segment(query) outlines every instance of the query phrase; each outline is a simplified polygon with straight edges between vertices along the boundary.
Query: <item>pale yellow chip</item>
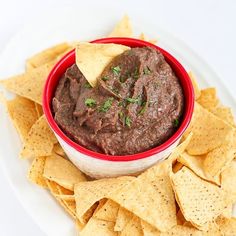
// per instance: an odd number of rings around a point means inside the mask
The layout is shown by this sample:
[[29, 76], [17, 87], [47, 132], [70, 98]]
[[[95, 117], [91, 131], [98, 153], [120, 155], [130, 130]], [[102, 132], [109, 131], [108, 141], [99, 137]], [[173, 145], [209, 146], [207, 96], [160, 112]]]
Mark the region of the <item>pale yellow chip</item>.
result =
[[25, 97], [31, 100], [40, 104], [42, 104], [42, 95], [45, 82], [53, 64], [51, 63], [50, 63], [29, 71], [23, 74], [15, 76], [5, 80], [0, 80], [0, 84], [2, 84], [7, 90], [23, 97]]
[[140, 218], [136, 217], [138, 216], [133, 215], [132, 219], [130, 220], [121, 232], [120, 236], [128, 236], [128, 235], [132, 236], [136, 235], [134, 236], [143, 236], [143, 231], [141, 225]]
[[128, 16], [126, 15], [125, 14], [119, 23], [118, 21], [118, 23], [112, 31], [108, 36], [109, 37], [131, 37], [133, 36], [133, 32], [130, 20]]
[[96, 219], [98, 218], [92, 217], [88, 222], [86, 225], [79, 234], [81, 236], [94, 236], [92, 235], [101, 236], [118, 236], [118, 233], [113, 230], [114, 228], [114, 222], [107, 221]]
[[222, 188], [228, 192], [231, 196], [233, 199], [235, 203], [236, 201], [236, 161], [233, 161], [230, 166], [225, 169], [221, 174], [221, 184]]
[[233, 139], [231, 139], [231, 140], [226, 146], [226, 144], [219, 147], [213, 150], [207, 154], [204, 160], [204, 164], [203, 167], [205, 172], [210, 176], [214, 177], [220, 174], [223, 170], [227, 168], [230, 164], [234, 158], [236, 153], [236, 146], [234, 146]]
[[195, 99], [196, 101], [201, 95], [201, 91], [197, 82], [193, 73], [191, 71], [188, 73], [190, 78], [191, 79], [194, 91]]
[[46, 64], [56, 59], [58, 55], [59, 55], [67, 50], [70, 46], [68, 43], [63, 43], [56, 45], [46, 49], [34, 55], [28, 59], [26, 61], [26, 68], [27, 70], [36, 68]]
[[216, 221], [222, 235], [227, 236], [235, 236], [236, 234], [236, 218], [226, 219], [228, 218], [221, 218], [223, 217], [220, 218]]
[[35, 102], [35, 109], [37, 113], [38, 118], [40, 118], [44, 113], [43, 114], [43, 109], [41, 105]]
[[211, 222], [209, 224], [208, 230], [207, 230], [203, 232], [202, 233], [203, 236], [222, 236], [222, 235], [219, 228], [215, 222], [215, 221]]
[[115, 44], [106, 44], [86, 43], [78, 43], [77, 47], [76, 48], [76, 64], [89, 83], [94, 87], [96, 84], [99, 77], [112, 60], [112, 59], [126, 51], [130, 49], [129, 47], [123, 45]]
[[23, 158], [30, 158], [40, 156], [47, 156], [52, 154], [52, 150], [54, 145], [57, 141], [57, 140], [54, 134], [51, 130], [46, 120], [45, 116], [41, 116], [31, 128], [26, 138], [26, 141], [20, 155]]
[[220, 106], [222, 107], [216, 107], [210, 110], [210, 111], [215, 115], [229, 124], [233, 126], [235, 126], [235, 121], [232, 110], [231, 108]]
[[37, 118], [37, 114], [35, 109], [34, 102], [33, 102], [28, 99], [21, 97], [18, 96], [12, 100], [7, 101], [6, 103], [8, 112], [10, 117], [20, 136], [22, 141], [25, 142], [28, 134], [33, 124], [36, 122]]
[[67, 189], [71, 190], [72, 191], [74, 190], [74, 186], [75, 184], [83, 181], [87, 181], [87, 180], [84, 174], [76, 167], [69, 161], [57, 155], [54, 155], [47, 157], [44, 169], [44, 173], [43, 176], [48, 179], [53, 181]]
[[[159, 175], [154, 175], [158, 172], [154, 170], [152, 171], [147, 171], [146, 176], [143, 174], [128, 185], [125, 186], [110, 198], [118, 203], [123, 207], [132, 212], [143, 220], [154, 226], [161, 231], [166, 231], [172, 227], [177, 224], [176, 219], [176, 209], [174, 196], [171, 185], [169, 177], [167, 174]], [[158, 166], [154, 168], [160, 169]]]
[[177, 225], [175, 226], [169, 231], [165, 233], [161, 233], [160, 236], [203, 236], [202, 231], [200, 231], [193, 227], [184, 226], [180, 225]]
[[179, 156], [177, 160], [184, 165], [193, 171], [195, 174], [204, 179], [217, 184], [218, 185], [220, 185], [220, 174], [217, 175], [213, 177], [208, 174], [204, 172], [204, 162], [206, 158], [205, 156], [194, 156], [187, 154], [189, 153], [184, 152]]
[[132, 219], [133, 215], [133, 213], [120, 206], [118, 212], [115, 225], [114, 228], [115, 231], [122, 231], [125, 227], [128, 222]]
[[28, 179], [32, 182], [42, 187], [46, 187], [48, 186], [44, 177], [43, 178], [43, 173], [46, 160], [46, 157], [36, 157], [33, 161], [30, 168], [28, 172]]
[[59, 143], [55, 143], [57, 144], [54, 144], [53, 151], [54, 153], [62, 157], [67, 159], [68, 158], [66, 154], [63, 149]]
[[94, 213], [93, 217], [95, 217], [101, 220], [109, 221], [114, 222], [116, 222], [117, 215], [119, 207], [119, 205], [113, 201], [108, 199], [104, 205], [95, 213]]
[[79, 220], [83, 223], [83, 217], [86, 212], [97, 202], [104, 198], [109, 198], [117, 191], [115, 190], [121, 189], [124, 185], [128, 185], [130, 182], [134, 180], [134, 177], [132, 177], [124, 176], [124, 177], [105, 179], [98, 180], [86, 182], [81, 182], [75, 185], [74, 192], [75, 190], [75, 196], [77, 212], [77, 216]]
[[157, 229], [151, 225], [146, 222], [142, 220], [141, 221], [141, 226], [143, 231], [143, 235], [146, 236], [160, 236], [161, 234], [161, 232]]
[[139, 39], [152, 43], [152, 44], [156, 44], [157, 42], [157, 40], [155, 39], [150, 39], [143, 33], [141, 33], [139, 37]]
[[190, 222], [196, 227], [200, 229], [207, 228], [207, 224], [221, 214], [224, 209], [229, 205], [229, 201], [225, 192], [221, 189], [215, 185], [203, 180], [196, 175], [190, 170], [186, 167], [183, 167], [182, 169], [172, 176], [172, 182], [174, 191], [176, 196], [176, 200], [183, 214], [185, 219]]
[[209, 110], [215, 108], [219, 103], [219, 99], [217, 97], [217, 93], [215, 88], [208, 88], [201, 90], [201, 94], [200, 96], [197, 100], [198, 103], [205, 108]]
[[214, 115], [205, 109], [197, 103], [195, 103], [195, 109], [193, 117], [188, 131], [193, 133], [191, 140], [187, 148], [187, 152], [192, 155], [200, 155], [205, 154], [214, 149], [228, 142], [232, 139], [233, 133], [233, 128], [225, 122]]

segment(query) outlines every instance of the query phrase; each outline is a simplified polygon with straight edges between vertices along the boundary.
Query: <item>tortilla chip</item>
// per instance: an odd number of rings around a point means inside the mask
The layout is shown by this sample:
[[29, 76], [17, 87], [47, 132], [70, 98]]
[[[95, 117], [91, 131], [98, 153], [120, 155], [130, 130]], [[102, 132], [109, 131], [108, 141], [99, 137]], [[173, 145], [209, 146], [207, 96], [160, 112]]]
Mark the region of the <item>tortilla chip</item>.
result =
[[202, 233], [203, 236], [222, 236], [222, 235], [219, 228], [215, 222], [211, 222], [209, 225], [209, 227], [207, 231], [203, 232]]
[[139, 39], [143, 40], [144, 41], [151, 42], [149, 43], [156, 44], [157, 42], [157, 40], [155, 39], [148, 39], [146, 35], [143, 33], [141, 33], [139, 37]]
[[26, 139], [26, 141], [20, 155], [23, 158], [28, 158], [40, 156], [48, 156], [52, 154], [52, 150], [54, 145], [57, 141], [57, 140], [54, 134], [51, 130], [48, 124], [44, 115], [43, 116], [39, 118], [36, 122], [31, 128]]
[[[176, 211], [174, 195], [172, 189], [169, 177], [167, 174], [160, 175], [156, 175], [156, 176], [149, 171], [146, 171], [146, 178], [144, 174], [143, 174], [128, 185], [125, 186], [114, 194], [111, 198], [113, 200], [120, 204], [123, 207], [132, 212], [143, 220], [154, 226], [161, 231], [166, 231], [172, 227], [177, 224], [176, 219]], [[155, 173], [155, 170], [152, 172]], [[158, 167], [155, 168], [159, 169]], [[165, 221], [162, 220], [165, 219]]]
[[199, 98], [201, 95], [201, 91], [197, 82], [193, 73], [190, 71], [188, 74], [192, 82], [193, 88], [194, 90], [195, 100], [199, 99]]
[[197, 103], [195, 103], [195, 111], [188, 131], [193, 133], [191, 140], [187, 148], [187, 152], [192, 155], [201, 155], [205, 154], [214, 149], [228, 142], [232, 139], [233, 133], [233, 128], [229, 125], [205, 109]]
[[92, 215], [98, 219], [107, 221], [116, 222], [117, 215], [119, 207], [119, 205], [111, 200], [108, 199], [104, 205], [95, 213]]
[[230, 164], [234, 158], [236, 154], [236, 146], [233, 146], [233, 140], [231, 140], [231, 143], [226, 144], [228, 145], [223, 145], [213, 150], [207, 154], [205, 159], [204, 160], [204, 171], [210, 176], [214, 177], [220, 174], [223, 170], [227, 168]]
[[44, 113], [43, 114], [43, 109], [41, 105], [35, 102], [35, 108], [38, 118], [40, 118]]
[[67, 189], [71, 190], [72, 191], [74, 190], [74, 186], [75, 184], [83, 181], [87, 181], [87, 180], [84, 174], [76, 167], [69, 161], [57, 155], [53, 155], [48, 157], [47, 157], [44, 170], [43, 176], [48, 179], [53, 181]]
[[81, 223], [77, 218], [75, 221], [76, 231], [78, 232], [77, 236], [81, 235], [79, 233], [81, 232], [85, 225]]
[[79, 43], [76, 48], [76, 64], [89, 83], [94, 87], [96, 84], [99, 77], [102, 73], [104, 70], [112, 60], [115, 57], [130, 49], [129, 47], [123, 45], [115, 44], [105, 44], [85, 43]]
[[115, 231], [122, 231], [130, 220], [132, 219], [133, 215], [133, 213], [120, 206], [118, 212], [115, 225], [114, 228]]
[[216, 107], [219, 103], [219, 99], [217, 97], [217, 93], [215, 88], [208, 88], [201, 90], [201, 94], [199, 98], [197, 100], [198, 103], [205, 108], [209, 110], [210, 109], [212, 109]]
[[232, 217], [233, 209], [233, 204], [229, 204], [223, 211], [221, 214], [221, 216], [227, 218], [231, 218]]
[[42, 187], [46, 187], [48, 186], [45, 179], [44, 180], [43, 173], [46, 160], [46, 157], [36, 157], [33, 161], [29, 170], [28, 175], [28, 179], [32, 182]]
[[114, 222], [107, 221], [96, 219], [98, 218], [92, 217], [88, 222], [79, 235], [82, 236], [88, 236], [92, 235], [101, 236], [118, 236], [117, 232], [114, 232], [113, 230], [114, 226]]
[[21, 96], [29, 99], [40, 104], [42, 104], [42, 94], [45, 82], [50, 71], [52, 67], [52, 63], [50, 63], [29, 71], [23, 74], [15, 76], [5, 80], [1, 80], [0, 83], [1, 84], [9, 91]]
[[212, 177], [208, 175], [204, 172], [204, 166], [205, 156], [192, 156], [185, 152], [180, 155], [177, 160], [184, 165], [190, 169], [197, 175], [202, 178], [206, 180], [217, 184], [220, 185], [220, 176], [219, 174], [214, 177]]
[[119, 189], [128, 184], [133, 180], [134, 180], [134, 177], [129, 177], [125, 176], [123, 177], [97, 180], [93, 181], [85, 182], [81, 182], [75, 185], [74, 192], [75, 190], [75, 196], [77, 212], [77, 216], [79, 220], [83, 223], [83, 217], [84, 215], [95, 203], [104, 198], [110, 198], [110, 195], [113, 195], [114, 192]]
[[190, 222], [199, 229], [206, 229], [208, 222], [214, 220], [217, 216], [221, 214], [224, 209], [228, 206], [229, 202], [226, 195], [224, 191], [218, 187], [200, 178], [191, 171], [187, 167], [183, 167], [180, 171], [172, 175], [172, 181], [173, 187], [178, 204], [186, 220]]
[[69, 44], [65, 43], [62, 43], [55, 46], [53, 46], [42, 51], [36, 54], [30, 58], [26, 60], [26, 69], [28, 70], [36, 68], [46, 64], [56, 59], [58, 55], [59, 55], [64, 52], [69, 48]]
[[184, 218], [183, 214], [180, 209], [179, 209], [177, 213], [177, 224], [180, 225], [184, 225], [182, 224], [186, 223], [186, 219]]
[[202, 232], [193, 227], [184, 226], [180, 225], [177, 225], [175, 226], [169, 231], [165, 233], [162, 233], [159, 235], [164, 236], [173, 236], [171, 235], [178, 236], [202, 236]]
[[146, 222], [142, 220], [141, 221], [141, 226], [143, 231], [143, 235], [146, 236], [160, 236], [161, 234], [161, 232], [157, 229], [151, 225]]
[[54, 153], [64, 158], [68, 159], [68, 156], [67, 158], [66, 154], [63, 149], [59, 143], [55, 143], [57, 144], [54, 144], [53, 151]]
[[228, 236], [235, 236], [236, 234], [236, 218], [232, 218], [230, 219], [219, 217], [221, 218], [218, 218], [216, 222], [220, 229], [220, 232], [223, 234], [221, 235]]
[[179, 171], [183, 166], [183, 164], [177, 161], [172, 168], [173, 173], [175, 173]]
[[229, 192], [232, 197], [235, 203], [236, 201], [236, 163], [234, 160], [229, 167], [224, 170], [221, 174], [221, 186], [225, 191]]
[[229, 124], [233, 126], [235, 126], [235, 120], [233, 114], [232, 109], [227, 107], [222, 106], [220, 107], [216, 107], [210, 110], [214, 115], [215, 115]]
[[119, 23], [118, 21], [118, 23], [113, 30], [108, 36], [109, 37], [131, 37], [133, 36], [133, 32], [130, 20], [128, 16], [126, 15], [125, 14]]
[[34, 104], [33, 102], [25, 98], [17, 96], [17, 97], [12, 100], [10, 100], [6, 102], [7, 108], [9, 115], [13, 122], [13, 123], [17, 130], [23, 142], [26, 142], [26, 138], [32, 126], [36, 121], [37, 119], [37, 115]]
[[132, 219], [130, 220], [122, 231], [120, 235], [121, 236], [129, 236], [127, 235], [143, 236], [143, 233], [141, 225], [140, 218], [136, 217], [138, 216], [133, 215]]

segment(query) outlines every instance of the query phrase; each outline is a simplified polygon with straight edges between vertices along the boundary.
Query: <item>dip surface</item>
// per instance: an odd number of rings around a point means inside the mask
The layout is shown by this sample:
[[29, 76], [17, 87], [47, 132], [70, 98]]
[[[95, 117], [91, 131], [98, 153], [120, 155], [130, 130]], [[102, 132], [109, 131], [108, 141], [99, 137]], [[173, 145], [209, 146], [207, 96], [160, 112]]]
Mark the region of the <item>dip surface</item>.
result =
[[113, 155], [127, 155], [142, 152], [157, 146], [166, 141], [175, 131], [180, 121], [183, 112], [184, 102], [183, 92], [178, 79], [160, 52], [148, 47], [141, 48], [133, 48], [127, 51], [115, 58], [104, 71], [95, 88], [91, 87], [75, 64], [68, 69], [59, 81], [52, 103], [52, 107], [55, 121], [67, 136], [79, 144], [91, 150], [102, 153]]

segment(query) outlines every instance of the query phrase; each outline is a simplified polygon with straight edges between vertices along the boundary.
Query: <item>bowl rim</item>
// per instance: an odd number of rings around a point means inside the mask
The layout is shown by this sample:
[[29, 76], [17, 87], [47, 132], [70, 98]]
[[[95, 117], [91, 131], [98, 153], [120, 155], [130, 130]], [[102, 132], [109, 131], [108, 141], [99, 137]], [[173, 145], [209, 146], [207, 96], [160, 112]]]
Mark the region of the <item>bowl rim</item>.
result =
[[180, 83], [185, 82], [185, 87], [188, 91], [188, 97], [184, 99], [188, 99], [188, 106], [185, 105], [185, 113], [182, 118], [180, 126], [178, 128], [172, 136], [159, 146], [155, 147], [143, 152], [135, 154], [118, 156], [108, 155], [92, 151], [78, 144], [68, 137], [66, 135], [60, 128], [55, 121], [52, 114], [51, 109], [51, 99], [49, 102], [49, 94], [51, 90], [55, 91], [55, 86], [53, 89], [51, 86], [51, 80], [56, 79], [59, 81], [59, 79], [55, 78], [56, 73], [65, 62], [75, 56], [75, 50], [73, 49], [61, 58], [54, 66], [50, 72], [48, 76], [44, 87], [43, 94], [43, 110], [48, 123], [53, 131], [68, 145], [77, 151], [85, 155], [93, 158], [102, 160], [115, 162], [120, 161], [124, 162], [137, 160], [146, 158], [155, 155], [164, 151], [180, 139], [182, 135], [187, 128], [191, 120], [193, 112], [194, 106], [194, 92], [191, 80], [188, 74], [184, 68], [178, 60], [169, 53], [160, 47], [149, 42], [138, 39], [121, 37], [114, 37], [110, 38], [105, 38], [97, 39], [90, 42], [93, 43], [111, 43], [127, 45], [139, 45], [138, 47], [148, 46], [160, 51], [164, 55], [165, 59], [167, 59], [173, 63], [178, 69], [181, 73], [181, 75], [184, 79]]

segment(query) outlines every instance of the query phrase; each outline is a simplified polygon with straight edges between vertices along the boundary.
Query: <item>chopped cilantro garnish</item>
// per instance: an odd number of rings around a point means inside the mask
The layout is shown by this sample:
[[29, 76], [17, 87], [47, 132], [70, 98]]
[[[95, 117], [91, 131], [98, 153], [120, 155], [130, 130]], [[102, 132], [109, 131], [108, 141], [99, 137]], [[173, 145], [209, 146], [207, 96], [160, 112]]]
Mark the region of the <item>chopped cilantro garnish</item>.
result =
[[144, 113], [146, 110], [146, 102], [143, 102], [142, 104], [142, 108], [139, 112], [140, 115], [144, 114]]
[[84, 86], [86, 88], [92, 88], [92, 87], [87, 81]]
[[91, 98], [87, 98], [85, 101], [85, 105], [89, 107], [92, 107], [96, 105], [96, 101], [95, 100]]
[[110, 98], [105, 101], [100, 109], [101, 112], [107, 112], [110, 108], [112, 105], [112, 101], [113, 103], [114, 98]]
[[149, 67], [145, 67], [147, 68], [144, 68], [143, 72], [145, 75], [149, 75], [151, 73], [151, 69], [150, 71]]
[[109, 80], [109, 77], [107, 76], [105, 76], [101, 78], [103, 79], [101, 80], [105, 81]]
[[125, 125], [129, 127], [131, 127], [131, 120], [127, 115], [125, 118]]
[[179, 119], [175, 119], [174, 122], [174, 127], [178, 127], [179, 125]]
[[124, 83], [125, 81], [125, 77], [122, 77], [122, 75], [119, 79], [121, 83]]
[[130, 97], [126, 98], [126, 101], [130, 103], [139, 103], [140, 102], [140, 98], [128, 98]]
[[121, 70], [122, 69], [118, 66], [114, 67], [113, 66], [112, 70], [114, 74], [114, 75], [118, 76], [120, 74]]
[[120, 119], [122, 119], [124, 117], [124, 113], [121, 111], [119, 111], [118, 114]]

